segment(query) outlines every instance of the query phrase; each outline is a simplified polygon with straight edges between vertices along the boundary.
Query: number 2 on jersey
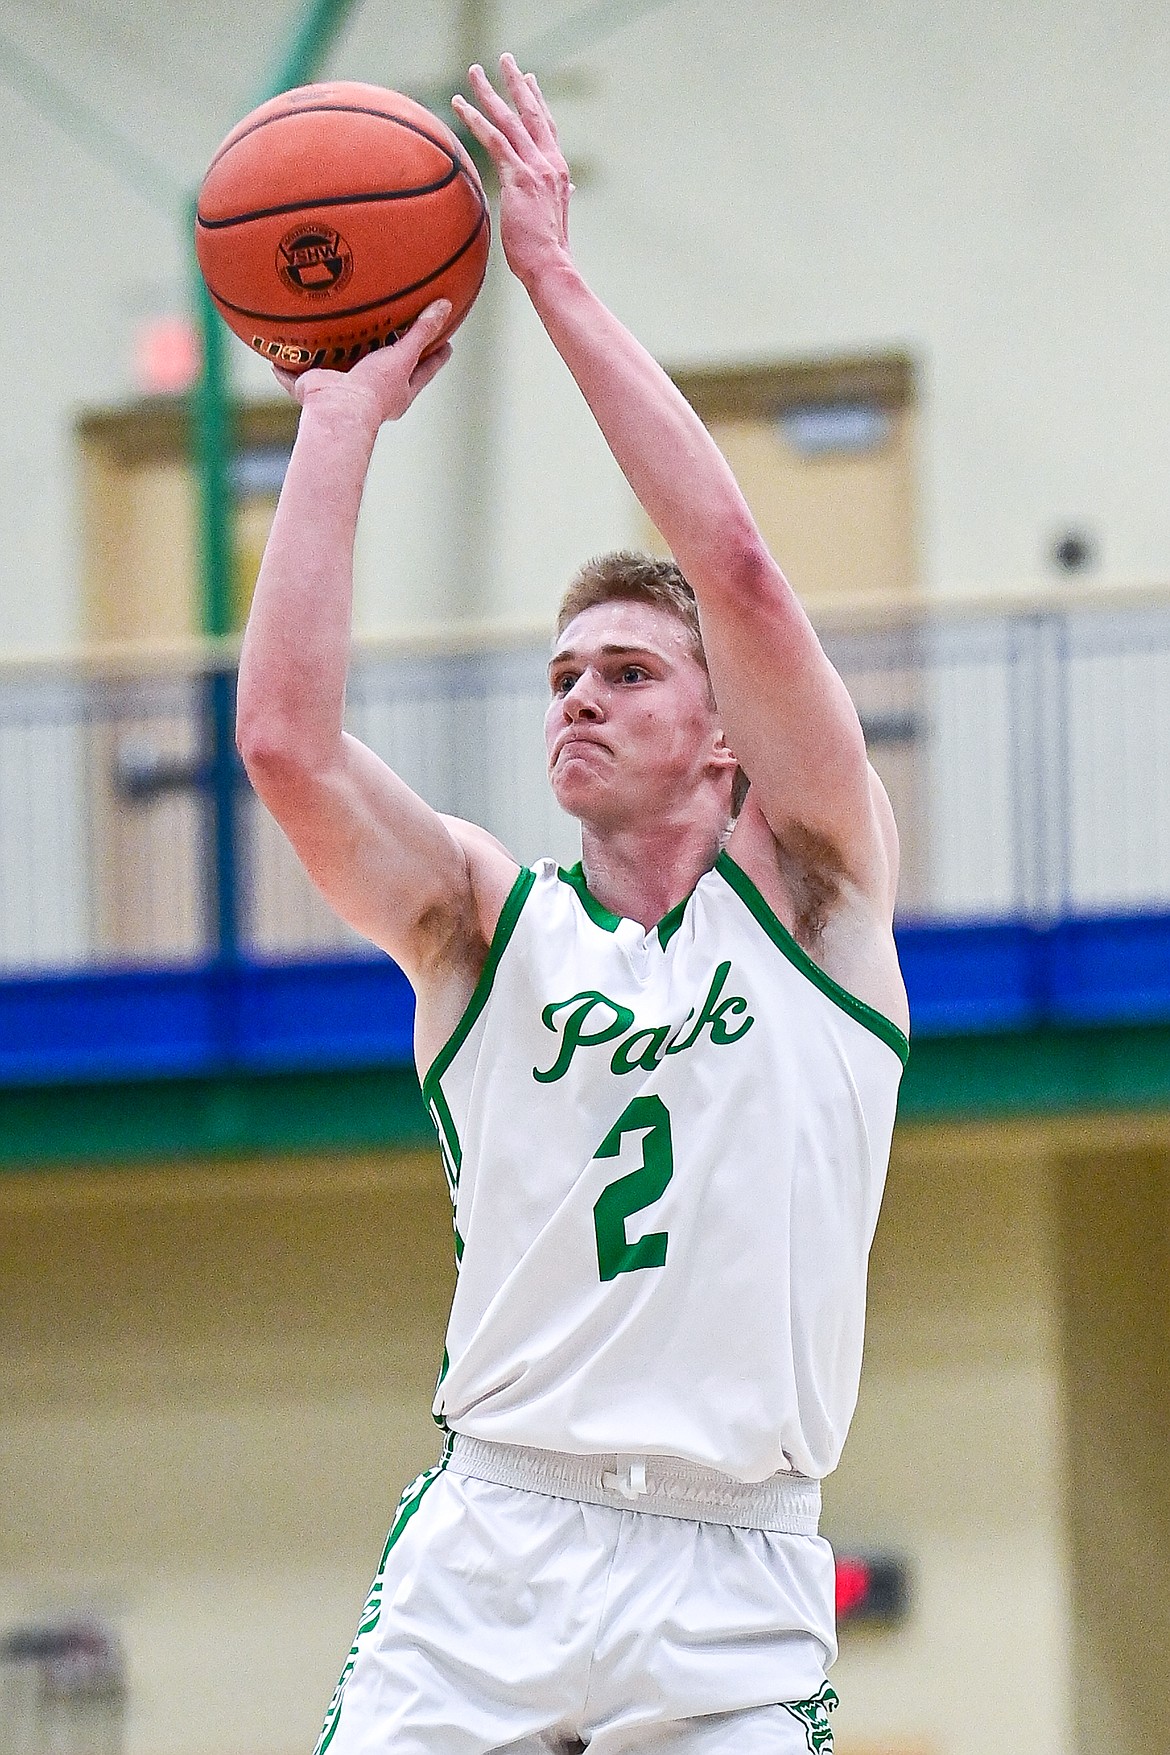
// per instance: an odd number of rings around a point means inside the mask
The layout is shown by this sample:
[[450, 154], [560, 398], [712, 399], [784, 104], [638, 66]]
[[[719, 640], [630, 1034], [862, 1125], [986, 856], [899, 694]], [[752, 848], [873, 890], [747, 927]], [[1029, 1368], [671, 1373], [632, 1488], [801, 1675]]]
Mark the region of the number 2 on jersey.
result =
[[623, 1135], [644, 1132], [641, 1166], [607, 1185], [595, 1203], [594, 1212], [599, 1274], [602, 1282], [642, 1268], [664, 1266], [669, 1234], [664, 1231], [647, 1234], [631, 1244], [627, 1239], [626, 1220], [660, 1199], [673, 1175], [673, 1153], [669, 1112], [656, 1094], [633, 1098], [595, 1153], [597, 1160], [620, 1155]]

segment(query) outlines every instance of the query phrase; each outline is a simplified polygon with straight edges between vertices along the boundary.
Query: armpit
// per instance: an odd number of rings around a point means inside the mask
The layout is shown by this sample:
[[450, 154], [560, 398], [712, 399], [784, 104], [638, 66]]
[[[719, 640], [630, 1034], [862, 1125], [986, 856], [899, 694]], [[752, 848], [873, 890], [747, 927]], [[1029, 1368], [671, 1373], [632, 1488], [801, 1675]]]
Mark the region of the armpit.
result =
[[420, 965], [428, 969], [473, 967], [482, 963], [487, 947], [476, 916], [472, 900], [469, 895], [465, 902], [454, 905], [448, 902], [437, 903], [423, 910], [415, 924], [414, 935]]
[[794, 936], [804, 948], [811, 949], [820, 938], [840, 898], [847, 873], [840, 851], [831, 839], [795, 821], [786, 827], [783, 834], [775, 836], [779, 868], [794, 909]]

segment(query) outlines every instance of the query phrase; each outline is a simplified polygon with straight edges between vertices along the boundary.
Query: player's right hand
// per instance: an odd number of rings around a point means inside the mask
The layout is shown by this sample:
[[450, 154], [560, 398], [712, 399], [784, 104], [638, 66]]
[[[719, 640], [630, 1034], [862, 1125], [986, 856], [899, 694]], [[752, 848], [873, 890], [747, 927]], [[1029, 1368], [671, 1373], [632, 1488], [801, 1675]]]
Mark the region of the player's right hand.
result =
[[397, 342], [366, 355], [345, 372], [319, 367], [295, 375], [274, 367], [278, 382], [303, 408], [321, 406], [362, 416], [376, 429], [385, 422], [399, 419], [452, 356], [450, 343], [435, 344], [452, 310], [447, 300], [439, 300], [426, 307]]
[[534, 75], [523, 73], [510, 53], [500, 56], [501, 79], [514, 108], [494, 89], [481, 66], [475, 64], [468, 73], [475, 106], [458, 94], [451, 102], [457, 117], [492, 157], [500, 185], [500, 238], [509, 266], [531, 293], [544, 268], [568, 259], [568, 211], [573, 188], [568, 166], [559, 146], [555, 122]]

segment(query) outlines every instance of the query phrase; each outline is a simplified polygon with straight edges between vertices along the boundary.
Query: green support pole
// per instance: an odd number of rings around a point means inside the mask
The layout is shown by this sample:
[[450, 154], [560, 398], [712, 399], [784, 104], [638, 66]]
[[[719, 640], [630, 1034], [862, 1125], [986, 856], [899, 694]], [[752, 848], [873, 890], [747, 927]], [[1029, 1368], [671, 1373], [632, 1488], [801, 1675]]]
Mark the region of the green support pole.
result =
[[264, 91], [265, 99], [315, 78], [325, 57], [353, 7], [354, 0], [310, 0], [280, 65]]
[[[233, 568], [233, 502], [230, 471], [233, 442], [225, 331], [201, 280], [196, 289], [203, 367], [194, 400], [193, 439], [200, 490], [200, 533], [203, 632], [221, 638], [231, 632]], [[231, 673], [215, 666], [207, 671], [202, 684], [204, 858], [204, 904], [207, 929], [218, 963], [235, 963], [240, 951], [240, 867], [238, 837], [237, 765], [234, 743], [234, 687]]]
[[233, 531], [230, 462], [234, 449], [225, 328], [196, 270], [195, 293], [202, 362], [201, 376], [195, 390], [192, 427], [192, 448], [199, 485], [199, 520], [201, 567], [201, 625], [203, 633], [216, 639], [230, 634], [232, 615]]
[[[230, 466], [235, 444], [225, 329], [195, 269], [196, 324], [202, 345], [202, 371], [191, 405], [190, 449], [199, 485], [201, 624], [204, 634], [219, 639], [231, 633], [234, 577], [234, 509]], [[235, 961], [240, 947], [240, 887], [237, 812], [238, 777], [234, 745], [234, 681], [228, 672], [212, 669], [204, 681], [204, 753], [210, 827], [205, 887], [210, 936], [219, 962]], [[355, 0], [310, 0], [281, 65], [263, 94], [266, 98], [312, 80]], [[193, 209], [185, 213], [188, 239], [193, 238]]]

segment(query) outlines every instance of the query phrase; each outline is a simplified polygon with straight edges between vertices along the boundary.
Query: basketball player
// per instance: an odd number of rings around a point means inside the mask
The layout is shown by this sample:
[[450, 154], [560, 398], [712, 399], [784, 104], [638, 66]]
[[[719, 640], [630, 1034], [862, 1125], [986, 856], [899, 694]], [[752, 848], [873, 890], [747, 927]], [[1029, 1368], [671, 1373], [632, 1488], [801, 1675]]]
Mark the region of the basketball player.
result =
[[431, 307], [400, 342], [342, 374], [314, 369], [290, 384], [304, 412], [250, 615], [240, 672], [239, 741], [253, 782], [337, 912], [401, 963], [417, 992], [416, 1054], [454, 1203], [458, 1279], [434, 1410], [447, 1435], [440, 1462], [404, 1494], [319, 1744], [320, 1755], [487, 1755], [487, 1751], [787, 1755], [832, 1749], [826, 1669], [835, 1655], [833, 1556], [817, 1532], [820, 1479], [836, 1465], [856, 1400], [867, 1262], [886, 1166], [909, 1021], [891, 933], [897, 846], [889, 805], [868, 763], [856, 714], [710, 437], [664, 374], [582, 280], [567, 245], [568, 173], [536, 81], [503, 57], [504, 100], [476, 68], [456, 108], [500, 173], [502, 247], [628, 479], [680, 566], [622, 555], [585, 566], [564, 600], [549, 675], [547, 760], [555, 797], [582, 822], [582, 864], [524, 868], [482, 827], [441, 817], [342, 728], [354, 532], [365, 473], [380, 424], [403, 414], [450, 353], [430, 352], [447, 308]]

